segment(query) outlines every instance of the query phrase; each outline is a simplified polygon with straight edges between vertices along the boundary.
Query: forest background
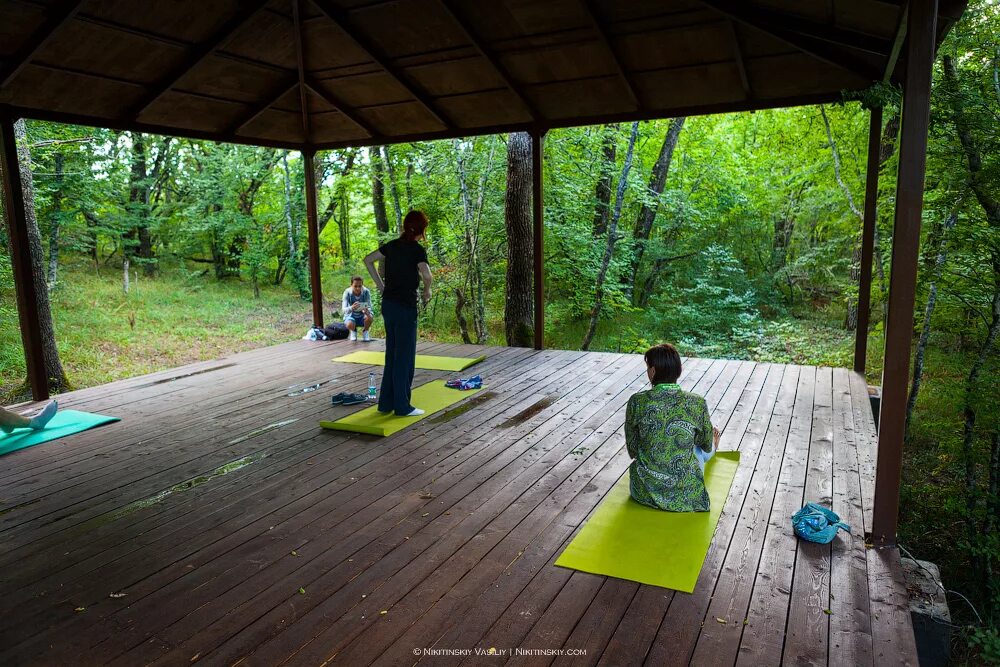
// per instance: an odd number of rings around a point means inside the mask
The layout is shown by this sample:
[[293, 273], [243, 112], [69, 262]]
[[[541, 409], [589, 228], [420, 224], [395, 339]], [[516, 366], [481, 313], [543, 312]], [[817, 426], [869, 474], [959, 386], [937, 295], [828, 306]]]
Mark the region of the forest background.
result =
[[[550, 131], [545, 142], [546, 346], [636, 353], [659, 341], [673, 341], [686, 355], [846, 367], [852, 366], [869, 104], [885, 105], [869, 351], [869, 382], [879, 384], [895, 183], [899, 92], [888, 87], [833, 105]], [[297, 153], [38, 122], [18, 123], [25, 180], [32, 190], [35, 257], [49, 287], [41, 305], [48, 343], [59, 351], [49, 370], [57, 390], [84, 387], [303, 336], [310, 324], [302, 159]], [[901, 505], [901, 544], [914, 555], [940, 563], [956, 621], [956, 662], [1000, 661], [1000, 363], [1000, 5], [994, 0], [975, 0], [943, 44], [936, 62], [914, 341], [914, 360]], [[422, 338], [496, 345], [531, 345], [530, 143], [526, 135], [495, 136], [320, 153], [317, 158], [323, 293], [331, 319], [352, 273], [363, 273], [361, 259], [384, 239], [395, 237], [406, 210], [423, 209], [431, 220], [427, 243], [436, 281], [434, 297], [419, 319]], [[25, 374], [5, 225], [0, 231], [0, 404], [25, 397]]]

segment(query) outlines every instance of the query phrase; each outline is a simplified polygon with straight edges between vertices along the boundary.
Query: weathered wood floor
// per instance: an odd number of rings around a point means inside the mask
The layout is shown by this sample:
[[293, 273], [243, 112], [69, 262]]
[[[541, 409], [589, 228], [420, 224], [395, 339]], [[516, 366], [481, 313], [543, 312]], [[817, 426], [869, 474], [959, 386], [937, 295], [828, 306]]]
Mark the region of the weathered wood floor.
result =
[[[486, 347], [487, 361], [474, 369], [487, 379], [489, 391], [386, 439], [322, 431], [316, 421], [348, 411], [328, 405], [331, 393], [365, 390], [368, 367], [329, 362], [359, 344], [295, 342], [67, 394], [60, 405], [119, 416], [122, 422], [0, 458], [0, 665], [186, 665], [194, 662], [222, 665], [500, 664], [501, 657], [431, 655], [422, 651], [531, 650], [506, 659], [515, 664], [894, 665], [917, 661], [896, 554], [866, 550], [862, 533], [869, 525], [874, 472], [874, 429], [863, 380], [847, 370], [697, 359], [686, 361], [682, 385], [706, 396], [725, 449], [741, 449], [742, 461], [694, 595], [556, 568], [551, 563], [628, 465], [621, 429], [627, 397], [646, 385], [641, 356]], [[857, 532], [824, 546], [800, 543], [791, 534], [789, 517], [807, 499], [831, 504]], [[424, 353], [462, 355], [480, 349], [453, 345], [420, 345]], [[417, 384], [446, 374], [418, 370]], [[564, 648], [586, 655], [539, 655]], [[334, 377], [315, 391], [294, 392]]]

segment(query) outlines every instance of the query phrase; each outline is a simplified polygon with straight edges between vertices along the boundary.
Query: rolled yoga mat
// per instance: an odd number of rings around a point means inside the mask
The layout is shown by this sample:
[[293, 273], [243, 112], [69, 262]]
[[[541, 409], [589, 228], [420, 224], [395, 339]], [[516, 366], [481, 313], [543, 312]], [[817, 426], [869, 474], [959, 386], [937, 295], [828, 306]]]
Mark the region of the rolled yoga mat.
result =
[[11, 434], [6, 434], [0, 431], [0, 456], [15, 451], [60, 438], [112, 422], [117, 422], [120, 418], [71, 410], [58, 410], [43, 430], [36, 430], [24, 428], [15, 429]]
[[555, 562], [559, 566], [668, 588], [688, 593], [693, 592], [738, 466], [739, 452], [723, 451], [716, 454], [706, 465], [705, 476], [711, 503], [710, 512], [670, 512], [647, 507], [632, 500], [629, 491], [629, 473], [625, 473]]
[[392, 413], [382, 414], [377, 411], [377, 406], [372, 406], [335, 421], [320, 420], [321, 427], [328, 429], [355, 432], [383, 436], [388, 436], [405, 428], [416, 422], [481, 391], [481, 389], [469, 390], [459, 390], [446, 387], [443, 381], [434, 381], [413, 389], [411, 396], [411, 405], [424, 410], [425, 414], [417, 416], [397, 416]]
[[[454, 371], [461, 371], [486, 359], [485, 355], [474, 358], [452, 357], [425, 355], [416, 354], [415, 368], [431, 370]], [[374, 365], [384, 365], [385, 355], [380, 351], [357, 351], [334, 359], [331, 361]]]

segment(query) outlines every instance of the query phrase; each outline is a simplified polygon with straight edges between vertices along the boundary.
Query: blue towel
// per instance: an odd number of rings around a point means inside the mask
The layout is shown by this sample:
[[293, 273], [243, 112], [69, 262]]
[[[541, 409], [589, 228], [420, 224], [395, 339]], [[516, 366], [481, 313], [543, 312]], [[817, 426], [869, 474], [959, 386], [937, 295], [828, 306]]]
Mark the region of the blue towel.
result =
[[467, 379], [454, 379], [446, 382], [446, 386], [454, 389], [465, 390], [480, 389], [482, 386], [482, 380], [480, 374]]
[[795, 513], [792, 518], [792, 523], [794, 531], [799, 537], [808, 541], [823, 544], [831, 543], [840, 528], [850, 533], [850, 527], [840, 521], [840, 517], [832, 511], [815, 503], [808, 503], [807, 505]]

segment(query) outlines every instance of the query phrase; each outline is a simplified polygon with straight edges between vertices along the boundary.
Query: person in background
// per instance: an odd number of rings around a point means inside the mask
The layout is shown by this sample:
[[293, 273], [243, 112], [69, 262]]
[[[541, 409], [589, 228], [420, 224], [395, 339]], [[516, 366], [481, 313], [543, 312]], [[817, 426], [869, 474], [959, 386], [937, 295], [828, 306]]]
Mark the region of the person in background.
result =
[[705, 399], [701, 396], [682, 390], [676, 382], [681, 374], [681, 359], [676, 349], [667, 343], [650, 348], [645, 354], [648, 376], [653, 388], [631, 395], [626, 409], [625, 430], [626, 448], [633, 461], [630, 467], [630, 494], [635, 501], [657, 509], [681, 512], [695, 511], [701, 512], [710, 510], [710, 501], [704, 480], [704, 466], [716, 450], [720, 437], [718, 430], [713, 427]]
[[342, 299], [342, 309], [345, 324], [350, 331], [349, 337], [352, 341], [357, 339], [357, 332], [359, 327], [363, 329], [363, 341], [370, 341], [369, 329], [373, 320], [371, 292], [363, 284], [363, 277], [354, 275], [351, 280], [351, 286], [344, 291]]
[[[417, 337], [417, 290], [422, 280], [423, 284], [422, 300], [425, 305], [431, 298], [432, 278], [425, 248], [418, 242], [424, 239], [428, 221], [422, 211], [410, 211], [404, 219], [401, 237], [383, 245], [365, 257], [364, 262], [382, 297], [382, 310], [386, 331], [385, 363], [377, 410], [382, 413], [394, 412], [398, 416], [415, 416], [425, 413], [411, 404], [411, 387], [414, 375]], [[376, 262], [380, 263], [380, 270], [376, 270]]]
[[57, 403], [53, 400], [48, 403], [38, 412], [32, 417], [26, 417], [18, 413], [0, 407], [0, 430], [8, 434], [18, 428], [26, 428], [35, 430], [39, 430], [43, 429], [57, 412]]

